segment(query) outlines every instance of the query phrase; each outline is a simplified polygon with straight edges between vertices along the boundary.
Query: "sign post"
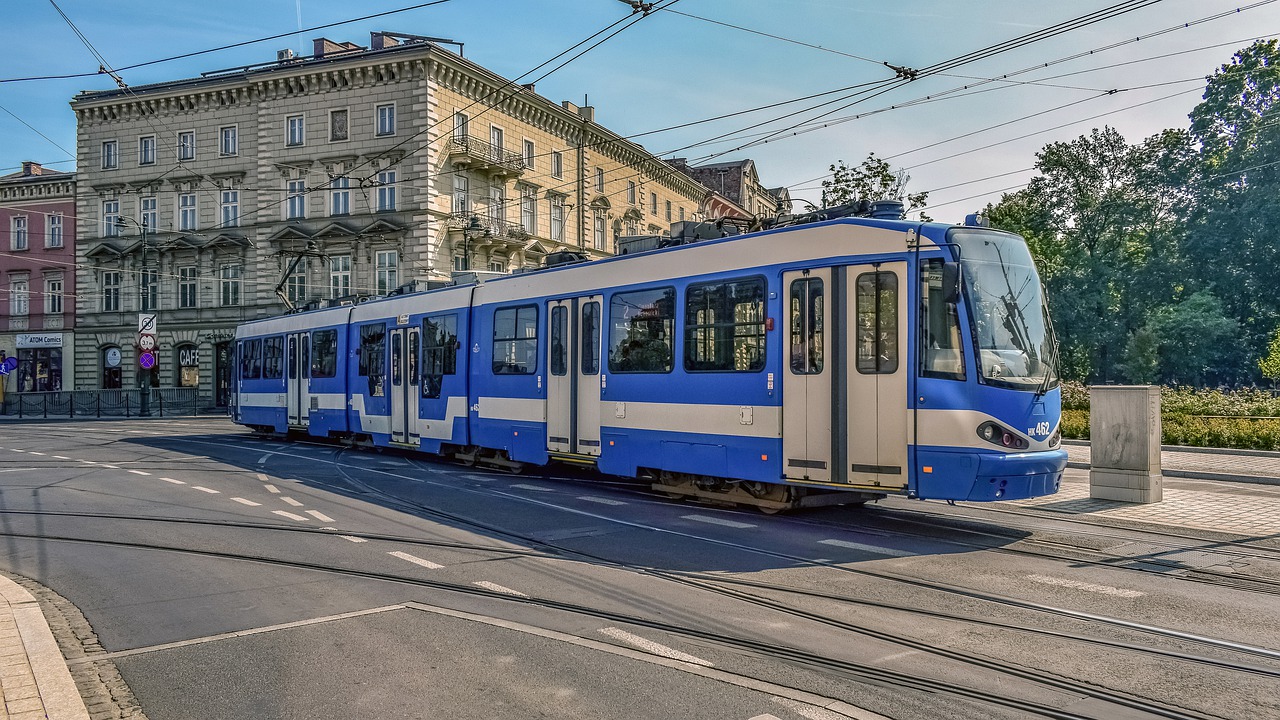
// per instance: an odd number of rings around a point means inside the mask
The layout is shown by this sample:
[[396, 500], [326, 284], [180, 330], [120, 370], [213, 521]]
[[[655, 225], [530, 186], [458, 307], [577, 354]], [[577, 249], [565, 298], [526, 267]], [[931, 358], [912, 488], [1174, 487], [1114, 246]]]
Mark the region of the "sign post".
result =
[[156, 313], [138, 313], [138, 335], [137, 339], [138, 361], [140, 367], [141, 379], [140, 401], [139, 414], [142, 418], [151, 416], [150, 402], [152, 369], [156, 366], [157, 358], [156, 354], [158, 325]]

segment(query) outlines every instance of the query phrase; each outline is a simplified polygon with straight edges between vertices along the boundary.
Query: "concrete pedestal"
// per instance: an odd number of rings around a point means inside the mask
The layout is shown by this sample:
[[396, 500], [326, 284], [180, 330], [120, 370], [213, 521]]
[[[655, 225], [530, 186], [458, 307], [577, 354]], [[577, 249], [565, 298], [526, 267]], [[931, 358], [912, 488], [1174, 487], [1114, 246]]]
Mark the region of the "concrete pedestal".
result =
[[1160, 388], [1156, 386], [1091, 386], [1090, 391], [1090, 426], [1091, 448], [1090, 498], [1139, 503], [1154, 503], [1162, 500], [1160, 396]]

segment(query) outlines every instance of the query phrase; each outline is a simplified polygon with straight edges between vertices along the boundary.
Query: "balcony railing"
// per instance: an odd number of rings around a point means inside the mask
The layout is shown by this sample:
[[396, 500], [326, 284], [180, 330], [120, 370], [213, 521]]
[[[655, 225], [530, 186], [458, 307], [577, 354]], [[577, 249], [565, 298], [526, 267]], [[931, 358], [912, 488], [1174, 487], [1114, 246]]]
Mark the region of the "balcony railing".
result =
[[479, 247], [485, 244], [524, 244], [532, 237], [520, 223], [514, 223], [488, 217], [482, 214], [471, 212], [453, 212], [446, 218], [446, 226], [453, 230], [461, 230], [467, 228], [473, 216], [488, 234], [474, 234], [470, 240], [472, 247]]
[[519, 153], [508, 152], [489, 143], [470, 136], [451, 137], [449, 147], [449, 160], [456, 165], [467, 167], [478, 171], [511, 176], [520, 176], [526, 169], [523, 156]]

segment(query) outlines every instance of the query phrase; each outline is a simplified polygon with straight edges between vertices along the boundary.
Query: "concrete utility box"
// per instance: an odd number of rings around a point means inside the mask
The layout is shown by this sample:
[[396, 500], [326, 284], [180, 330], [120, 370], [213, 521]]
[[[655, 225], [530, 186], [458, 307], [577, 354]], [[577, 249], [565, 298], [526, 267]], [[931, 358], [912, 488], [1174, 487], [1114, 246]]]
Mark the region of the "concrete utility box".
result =
[[1153, 503], [1162, 501], [1160, 390], [1159, 386], [1091, 386], [1090, 391], [1090, 427], [1091, 449], [1090, 498], [1139, 503]]

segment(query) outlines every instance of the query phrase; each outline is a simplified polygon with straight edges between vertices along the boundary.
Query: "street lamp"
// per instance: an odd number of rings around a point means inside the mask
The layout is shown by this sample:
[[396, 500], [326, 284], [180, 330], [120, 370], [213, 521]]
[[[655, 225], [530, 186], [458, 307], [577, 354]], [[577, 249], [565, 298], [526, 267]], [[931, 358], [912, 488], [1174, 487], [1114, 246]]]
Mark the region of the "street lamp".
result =
[[472, 215], [467, 225], [463, 230], [464, 246], [463, 266], [462, 271], [470, 271], [470, 243], [472, 238], [480, 235], [486, 232], [486, 228], [481, 225], [477, 216]]

